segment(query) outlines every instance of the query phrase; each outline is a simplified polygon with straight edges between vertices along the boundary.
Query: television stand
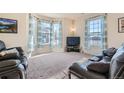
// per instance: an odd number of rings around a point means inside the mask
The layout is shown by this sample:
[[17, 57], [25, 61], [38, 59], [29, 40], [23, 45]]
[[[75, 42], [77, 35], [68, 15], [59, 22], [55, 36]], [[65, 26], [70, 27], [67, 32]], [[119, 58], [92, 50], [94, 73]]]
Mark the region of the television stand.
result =
[[67, 52], [80, 52], [80, 50], [79, 46], [67, 46], [66, 49]]

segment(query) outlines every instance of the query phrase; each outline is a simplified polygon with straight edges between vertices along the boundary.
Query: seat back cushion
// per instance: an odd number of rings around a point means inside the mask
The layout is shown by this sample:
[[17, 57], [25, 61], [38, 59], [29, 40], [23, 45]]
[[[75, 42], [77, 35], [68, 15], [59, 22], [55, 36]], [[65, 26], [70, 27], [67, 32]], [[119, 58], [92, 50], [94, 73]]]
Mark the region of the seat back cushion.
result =
[[103, 74], [105, 74], [109, 72], [110, 63], [108, 62], [94, 62], [90, 63], [87, 67], [88, 70], [96, 72]]
[[19, 53], [20, 56], [23, 56], [24, 54], [24, 52], [22, 48], [20, 47], [14, 47], [6, 49], [9, 50], [16, 49]]
[[[117, 51], [113, 57], [112, 57], [110, 65], [110, 71], [109, 75], [110, 73], [110, 77], [111, 79], [115, 78], [115, 77], [121, 68], [123, 65], [124, 67], [124, 46], [121, 46]], [[118, 78], [118, 77], [117, 76], [117, 78]]]

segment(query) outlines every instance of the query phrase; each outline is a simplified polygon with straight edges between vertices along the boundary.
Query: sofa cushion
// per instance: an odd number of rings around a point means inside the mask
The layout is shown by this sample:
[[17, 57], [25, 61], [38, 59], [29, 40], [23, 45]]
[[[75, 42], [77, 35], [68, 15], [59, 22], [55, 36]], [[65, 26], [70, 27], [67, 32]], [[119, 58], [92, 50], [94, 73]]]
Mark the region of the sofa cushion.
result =
[[109, 72], [110, 63], [106, 62], [94, 62], [90, 63], [87, 67], [87, 69], [93, 71], [103, 74], [105, 74]]
[[6, 71], [14, 68], [18, 68], [17, 67], [20, 63], [20, 61], [18, 60], [6, 60], [8, 61], [3, 60], [5, 61], [0, 61], [0, 72]]
[[93, 79], [105, 79], [106, 77], [106, 76], [100, 73], [97, 73], [93, 71], [87, 69], [87, 65], [90, 64], [91, 61], [87, 61], [82, 64], [78, 63], [74, 63], [69, 69], [72, 73], [75, 73], [81, 77], [79, 78]]
[[12, 59], [16, 59], [19, 58], [19, 52], [15, 49], [10, 49], [12, 50], [7, 50], [0, 52], [0, 60]]

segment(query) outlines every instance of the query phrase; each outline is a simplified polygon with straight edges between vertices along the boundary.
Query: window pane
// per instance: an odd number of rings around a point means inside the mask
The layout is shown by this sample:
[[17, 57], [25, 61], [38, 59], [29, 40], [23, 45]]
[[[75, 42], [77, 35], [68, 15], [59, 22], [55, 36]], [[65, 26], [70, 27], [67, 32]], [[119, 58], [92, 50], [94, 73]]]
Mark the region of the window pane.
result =
[[97, 28], [94, 28], [94, 33], [99, 32], [98, 26]]
[[99, 25], [98, 27], [99, 24], [94, 24], [94, 29], [98, 29]]
[[44, 43], [42, 44], [49, 43], [49, 34], [47, 33], [42, 33], [41, 38], [42, 36], [42, 41], [40, 42]]
[[53, 39], [52, 45], [55, 47], [61, 46], [61, 39], [62, 41], [61, 34], [61, 28], [60, 30], [61, 26], [61, 23], [59, 22], [57, 22], [53, 24], [53, 37], [52, 35]]
[[88, 24], [93, 25], [93, 21], [92, 20], [88, 22], [90, 23]]
[[96, 20], [94, 20], [94, 24], [97, 24], [99, 22]]
[[90, 25], [90, 29], [93, 29], [94, 28], [93, 25], [94, 24]]
[[92, 28], [90, 28], [89, 31], [90, 33], [94, 32]]

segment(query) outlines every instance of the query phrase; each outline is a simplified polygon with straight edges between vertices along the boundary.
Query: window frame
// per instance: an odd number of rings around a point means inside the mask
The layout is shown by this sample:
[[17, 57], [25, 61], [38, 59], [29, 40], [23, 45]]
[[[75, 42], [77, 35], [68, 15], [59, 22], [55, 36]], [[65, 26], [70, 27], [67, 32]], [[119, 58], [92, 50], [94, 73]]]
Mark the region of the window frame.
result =
[[[88, 33], [87, 36], [88, 36], [88, 41], [87, 42], [89, 41], [90, 43], [89, 45], [90, 45], [90, 47], [97, 47], [97, 48], [102, 48], [102, 34], [103, 34], [103, 30], [104, 28], [103, 28], [103, 19], [102, 16], [97, 16], [98, 17], [91, 18], [85, 21], [87, 22], [87, 25], [86, 27], [88, 32], [87, 32]], [[100, 39], [99, 40], [94, 40], [91, 37], [94, 37], [94, 39], [95, 39], [95, 37]], [[95, 31], [97, 29], [98, 31]], [[91, 30], [92, 30], [92, 33]], [[95, 33], [96, 33], [96, 36]], [[90, 23], [90, 22], [92, 22]], [[100, 31], [100, 30], [102, 30]], [[92, 24], [91, 23], [92, 23]], [[92, 25], [92, 26], [91, 26]], [[95, 25], [95, 26], [94, 25]], [[92, 42], [92, 43], [91, 43]]]
[[33, 15], [29, 15], [29, 29], [28, 42], [28, 50], [29, 50], [33, 51], [35, 48], [37, 44], [36, 45], [37, 42], [36, 37], [37, 33], [36, 35], [37, 29], [37, 22], [38, 22], [36, 18], [37, 17], [31, 16]]
[[[43, 19], [39, 21], [39, 24], [38, 25], [40, 25], [41, 28], [40, 28], [40, 31], [38, 31], [38, 36], [37, 36], [37, 39], [40, 39], [40, 40], [38, 40], [38, 47], [41, 47], [42, 46], [50, 45], [51, 41], [50, 41], [50, 34], [51, 34], [51, 22], [47, 20], [45, 20]], [[45, 32], [45, 31], [43, 31], [44, 28], [46, 29], [47, 27], [44, 27], [42, 28], [43, 25], [42, 24], [43, 21], [44, 23], [49, 23], [50, 24], [50, 27], [49, 27], [49, 32]], [[43, 35], [42, 34], [48, 34], [48, 36], [49, 38], [48, 38], [48, 42], [45, 43], [44, 42], [42, 42]], [[41, 35], [39, 35], [39, 33], [41, 33]], [[39, 36], [41, 36], [39, 37]], [[46, 35], [45, 36], [46, 36]], [[40, 41], [40, 42], [39, 42]]]

